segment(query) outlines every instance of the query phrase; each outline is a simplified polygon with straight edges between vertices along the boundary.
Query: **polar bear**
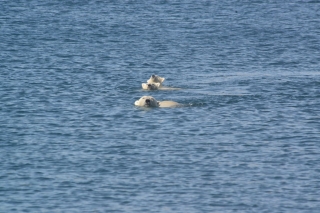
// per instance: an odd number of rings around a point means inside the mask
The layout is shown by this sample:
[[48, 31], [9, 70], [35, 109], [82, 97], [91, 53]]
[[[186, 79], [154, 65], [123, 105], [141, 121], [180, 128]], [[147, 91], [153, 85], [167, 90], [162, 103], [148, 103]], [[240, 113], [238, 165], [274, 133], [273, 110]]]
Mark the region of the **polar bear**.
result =
[[137, 106], [146, 107], [158, 107], [160, 106], [158, 101], [154, 98], [151, 96], [142, 96], [139, 100], [135, 101], [135, 105]]
[[160, 83], [160, 87], [161, 86], [165, 79], [166, 78], [163, 78], [159, 76], [155, 75], [151, 75], [150, 79], [148, 80], [147, 81], [148, 84]]
[[154, 98], [151, 96], [142, 96], [139, 100], [135, 101], [135, 105], [137, 106], [144, 107], [175, 107], [180, 106], [182, 105], [178, 103], [173, 101], [158, 101]]
[[156, 75], [152, 75], [148, 81], [147, 79], [147, 83], [142, 83], [142, 89], [147, 90], [180, 90], [180, 88], [168, 87], [163, 86], [162, 83], [164, 82], [165, 78]]
[[142, 83], [142, 88], [145, 90], [158, 90], [160, 86], [160, 83], [149, 83], [145, 84], [147, 83]]

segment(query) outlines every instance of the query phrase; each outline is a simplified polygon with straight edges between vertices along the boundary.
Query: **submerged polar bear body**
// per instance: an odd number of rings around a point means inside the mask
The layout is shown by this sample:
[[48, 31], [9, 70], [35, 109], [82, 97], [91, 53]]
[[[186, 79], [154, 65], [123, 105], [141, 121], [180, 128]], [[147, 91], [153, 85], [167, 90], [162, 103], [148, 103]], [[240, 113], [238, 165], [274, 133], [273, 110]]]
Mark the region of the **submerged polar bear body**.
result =
[[139, 100], [135, 101], [135, 105], [137, 106], [144, 107], [173, 107], [182, 106], [178, 103], [173, 101], [158, 101], [154, 98], [151, 96], [142, 96]]
[[177, 107], [182, 105], [178, 103], [173, 101], [160, 101], [159, 103], [159, 107], [164, 107], [162, 108], [169, 107]]

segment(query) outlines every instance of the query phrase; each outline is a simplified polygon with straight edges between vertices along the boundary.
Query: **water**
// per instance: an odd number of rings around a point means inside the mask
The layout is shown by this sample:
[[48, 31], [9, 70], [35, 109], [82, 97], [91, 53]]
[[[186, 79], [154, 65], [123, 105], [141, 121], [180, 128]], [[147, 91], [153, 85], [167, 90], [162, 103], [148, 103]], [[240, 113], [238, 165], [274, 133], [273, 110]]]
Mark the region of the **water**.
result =
[[[291, 212], [320, 212], [320, 122], [320, 4], [315, 1], [122, 1], [1, 1], [0, 14], [0, 212]], [[185, 106], [177, 108], [140, 109], [134, 106], [134, 101], [145, 95], [151, 95], [158, 100], [174, 100]], [[166, 78], [164, 85], [183, 89], [171, 91], [142, 91], [141, 86], [154, 73]]]

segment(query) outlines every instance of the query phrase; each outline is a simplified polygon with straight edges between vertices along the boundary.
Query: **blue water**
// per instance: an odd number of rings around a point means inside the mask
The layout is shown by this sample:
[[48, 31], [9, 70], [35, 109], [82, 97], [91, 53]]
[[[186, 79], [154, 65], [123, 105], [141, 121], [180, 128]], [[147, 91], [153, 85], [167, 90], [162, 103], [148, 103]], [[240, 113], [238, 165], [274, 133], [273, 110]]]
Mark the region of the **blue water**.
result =
[[[21, 0], [17, 1], [1, 0], [0, 8], [0, 212], [233, 212], [320, 212], [320, 5], [318, 1], [161, 1], [87, 1], [81, 0], [51, 1]], [[172, 100], [184, 104], [178, 108], [142, 109], [134, 106], [134, 102], [144, 95], [150, 95], [159, 100]], [[171, 91], [142, 91], [141, 86], [153, 73], [166, 78], [164, 85], [182, 89]]]

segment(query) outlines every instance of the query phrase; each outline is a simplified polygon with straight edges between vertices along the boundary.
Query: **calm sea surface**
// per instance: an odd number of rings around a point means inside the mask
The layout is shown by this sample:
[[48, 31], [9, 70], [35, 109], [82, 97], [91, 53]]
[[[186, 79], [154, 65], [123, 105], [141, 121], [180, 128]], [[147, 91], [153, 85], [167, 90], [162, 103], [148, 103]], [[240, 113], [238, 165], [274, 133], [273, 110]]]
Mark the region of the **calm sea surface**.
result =
[[[0, 212], [225, 212], [307, 212], [320, 213], [320, 1], [297, 0], [271, 1], [161, 1], [88, 1], [80, 0], [52, 1], [22, 0], [16, 1], [0, 0]], [[150, 95], [159, 100], [175, 100], [184, 107], [145, 109], [135, 107], [133, 103], [143, 95]], [[164, 85], [182, 89], [171, 91], [142, 91], [141, 86], [153, 73], [166, 78]]]

